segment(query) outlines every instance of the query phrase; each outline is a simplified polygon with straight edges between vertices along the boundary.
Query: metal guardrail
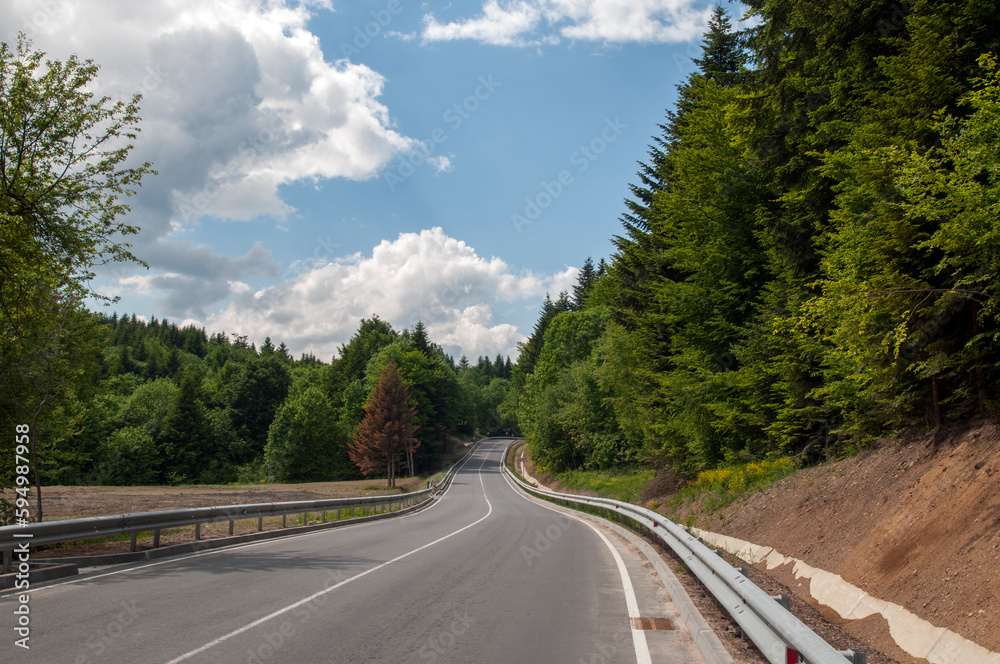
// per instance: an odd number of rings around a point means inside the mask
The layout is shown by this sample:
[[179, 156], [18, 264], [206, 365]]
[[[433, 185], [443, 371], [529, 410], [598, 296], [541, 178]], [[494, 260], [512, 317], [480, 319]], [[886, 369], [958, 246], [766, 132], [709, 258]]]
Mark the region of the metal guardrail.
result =
[[730, 565], [700, 540], [660, 514], [632, 504], [614, 500], [547, 491], [527, 484], [506, 466], [511, 444], [506, 451], [502, 468], [522, 489], [546, 499], [566, 503], [568, 507], [581, 506], [599, 512], [604, 516], [616, 515], [619, 520], [631, 520], [666, 543], [727, 611], [772, 664], [788, 664], [799, 662], [810, 664], [845, 664], [845, 659], [856, 664], [866, 664], [865, 653], [836, 650], [769, 595], [750, 581], [743, 573]]
[[396, 495], [246, 504], [136, 513], [5, 526], [0, 527], [0, 550], [3, 556], [2, 573], [9, 573], [15, 548], [25, 545], [35, 547], [125, 534], [131, 536], [130, 550], [136, 551], [138, 533], [153, 531], [153, 548], [159, 548], [160, 530], [195, 525], [195, 538], [200, 539], [200, 524], [229, 521], [229, 534], [233, 535], [233, 523], [238, 520], [258, 519], [258, 531], [263, 531], [263, 518], [281, 516], [283, 529], [288, 515], [303, 515], [303, 524], [307, 524], [309, 513], [323, 512], [322, 522], [326, 522], [326, 512], [335, 512], [338, 522], [346, 509], [354, 517], [358, 510], [371, 510], [373, 514], [390, 513], [397, 504], [402, 509], [424, 502], [446, 488], [459, 466], [470, 457], [468, 453], [453, 465], [437, 483], [422, 490]]

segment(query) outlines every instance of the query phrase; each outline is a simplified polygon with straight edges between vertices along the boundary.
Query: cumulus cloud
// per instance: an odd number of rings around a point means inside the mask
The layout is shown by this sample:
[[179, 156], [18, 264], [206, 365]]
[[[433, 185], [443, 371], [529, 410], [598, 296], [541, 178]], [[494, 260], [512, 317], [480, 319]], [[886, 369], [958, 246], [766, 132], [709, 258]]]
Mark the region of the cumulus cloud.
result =
[[576, 278], [576, 268], [569, 268], [553, 277], [542, 278], [530, 273], [514, 274], [509, 265], [497, 257], [483, 258], [466, 243], [448, 236], [440, 227], [415, 233], [403, 233], [394, 241], [383, 241], [367, 256], [358, 254], [312, 266], [284, 282], [252, 293], [243, 292], [219, 313], [205, 321], [211, 329], [246, 335], [259, 342], [267, 336], [284, 341], [295, 353], [312, 352], [325, 359], [334, 356], [339, 346], [350, 339], [362, 319], [377, 314], [399, 329], [410, 328], [419, 320], [425, 323], [430, 337], [454, 355], [517, 355], [516, 344], [524, 338], [514, 325], [493, 322], [493, 303], [527, 300], [536, 307], [545, 293], [566, 289]]
[[470, 39], [489, 44], [511, 46], [525, 46], [565, 39], [617, 44], [628, 43], [672, 43], [688, 41], [700, 36], [711, 12], [711, 5], [696, 0], [535, 0], [487, 0], [478, 16], [441, 23], [431, 14], [425, 15], [422, 38], [425, 42]]
[[525, 1], [508, 2], [502, 7], [498, 0], [488, 0], [483, 9], [483, 13], [479, 17], [443, 24], [438, 22], [431, 13], [425, 16], [422, 36], [425, 41], [448, 41], [460, 39], [471, 39], [490, 44], [501, 45], [524, 45], [531, 42], [524, 41], [523, 35], [534, 30], [540, 22], [542, 11], [538, 6]]
[[[267, 251], [256, 247], [243, 257], [232, 258], [178, 240], [186, 229], [207, 217], [235, 221], [271, 218], [287, 225], [296, 211], [280, 197], [279, 187], [293, 182], [335, 178], [363, 180], [375, 176], [394, 156], [413, 150], [418, 142], [393, 130], [388, 109], [378, 101], [385, 81], [382, 75], [361, 64], [325, 60], [317, 37], [307, 27], [314, 12], [332, 10], [329, 0], [142, 0], [8, 0], [0, 5], [0, 25], [11, 29], [2, 39], [11, 43], [21, 29], [52, 58], [64, 59], [72, 53], [102, 66], [93, 92], [121, 100], [141, 91], [142, 132], [132, 154], [136, 162], [151, 160], [159, 175], [145, 179], [128, 221], [142, 228], [133, 249], [149, 263], [152, 274], [146, 276], [166, 292], [164, 316], [201, 316], [207, 307], [234, 293], [226, 284], [278, 272]], [[451, 164], [444, 159], [436, 167], [445, 171]]]

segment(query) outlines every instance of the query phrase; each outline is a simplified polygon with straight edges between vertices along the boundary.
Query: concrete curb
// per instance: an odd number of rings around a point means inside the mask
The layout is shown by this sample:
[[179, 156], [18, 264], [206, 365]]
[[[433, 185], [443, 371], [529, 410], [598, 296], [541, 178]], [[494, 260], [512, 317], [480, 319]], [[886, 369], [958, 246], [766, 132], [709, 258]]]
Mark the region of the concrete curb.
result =
[[603, 524], [612, 528], [637, 547], [650, 562], [674, 603], [706, 664], [734, 664], [734, 660], [722, 642], [694, 604], [687, 592], [656, 550], [650, 543], [622, 526], [600, 518]]
[[[79, 571], [78, 565], [74, 564], [67, 564], [60, 562], [54, 563], [30, 563], [31, 567], [28, 573], [28, 580], [30, 585], [69, 576], [77, 575]], [[0, 589], [9, 589], [14, 588], [17, 580], [17, 573], [11, 573], [0, 576]]]

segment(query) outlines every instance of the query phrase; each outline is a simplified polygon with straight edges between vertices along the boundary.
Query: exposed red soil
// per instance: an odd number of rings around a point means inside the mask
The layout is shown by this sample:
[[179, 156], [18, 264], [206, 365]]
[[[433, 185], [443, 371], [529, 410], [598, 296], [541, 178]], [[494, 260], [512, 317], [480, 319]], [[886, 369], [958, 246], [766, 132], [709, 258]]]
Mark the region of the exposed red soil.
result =
[[[979, 422], [961, 430], [911, 436], [903, 441], [883, 441], [874, 449], [851, 459], [807, 469], [708, 516], [700, 511], [697, 504], [683, 508], [673, 516], [681, 521], [693, 516], [699, 527], [766, 546], [838, 575], [877, 598], [898, 604], [931, 623], [951, 630], [989, 650], [1000, 651], [1000, 533], [1000, 428], [994, 422]], [[827, 617], [903, 662], [920, 662], [896, 648], [881, 617], [846, 623], [824, 608]], [[790, 569], [778, 569], [769, 574], [808, 598], [807, 586], [794, 579]]]

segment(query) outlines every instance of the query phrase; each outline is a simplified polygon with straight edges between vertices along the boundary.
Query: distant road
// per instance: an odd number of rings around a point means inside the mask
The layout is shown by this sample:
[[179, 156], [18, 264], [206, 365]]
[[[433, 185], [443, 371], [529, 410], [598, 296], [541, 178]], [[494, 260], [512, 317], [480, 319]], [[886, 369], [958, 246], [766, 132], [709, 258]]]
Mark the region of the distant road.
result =
[[413, 515], [118, 568], [32, 589], [30, 652], [14, 647], [12, 596], [0, 598], [0, 623], [6, 626], [0, 644], [0, 661], [81, 664], [86, 662], [200, 664], [224, 662], [319, 664], [428, 662], [542, 664], [694, 662], [685, 633], [633, 631], [630, 615], [669, 615], [670, 608], [641, 560], [613, 535], [531, 501], [514, 491], [499, 471], [505, 441], [487, 441], [468, 458], [445, 495], [430, 508]]

